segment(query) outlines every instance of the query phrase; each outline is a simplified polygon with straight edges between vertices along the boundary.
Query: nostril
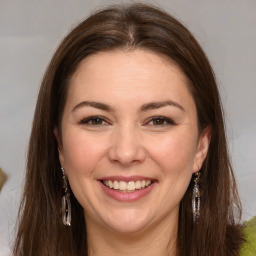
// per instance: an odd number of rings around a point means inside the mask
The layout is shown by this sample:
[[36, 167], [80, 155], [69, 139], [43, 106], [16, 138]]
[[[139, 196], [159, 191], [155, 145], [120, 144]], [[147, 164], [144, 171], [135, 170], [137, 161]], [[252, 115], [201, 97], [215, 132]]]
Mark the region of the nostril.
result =
[[130, 125], [126, 124], [125, 127], [121, 126], [119, 127], [117, 132], [115, 134], [112, 139], [112, 144], [110, 148], [109, 149], [108, 155], [110, 160], [114, 163], [118, 163], [124, 166], [128, 166], [132, 164], [138, 163], [144, 160], [146, 155], [144, 150], [145, 150], [141, 142], [141, 140], [137, 135], [137, 130], [131, 130], [135, 128]]
[[144, 161], [146, 157], [146, 155], [143, 149], [141, 148], [136, 148], [132, 150], [116, 148], [112, 149], [111, 149], [109, 153], [109, 158], [111, 162], [125, 166], [129, 166], [132, 165], [137, 164]]

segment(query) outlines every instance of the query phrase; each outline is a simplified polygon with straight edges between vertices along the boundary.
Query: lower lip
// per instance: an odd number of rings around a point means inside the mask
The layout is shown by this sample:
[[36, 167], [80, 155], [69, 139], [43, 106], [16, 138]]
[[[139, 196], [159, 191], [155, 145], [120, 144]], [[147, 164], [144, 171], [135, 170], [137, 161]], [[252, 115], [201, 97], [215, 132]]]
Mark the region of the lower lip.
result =
[[133, 192], [121, 192], [118, 190], [111, 189], [103, 184], [100, 180], [99, 182], [104, 192], [110, 197], [118, 201], [123, 202], [129, 202], [138, 200], [146, 196], [151, 192], [154, 187], [156, 183], [156, 182], [153, 183], [149, 186], [143, 189], [136, 190]]

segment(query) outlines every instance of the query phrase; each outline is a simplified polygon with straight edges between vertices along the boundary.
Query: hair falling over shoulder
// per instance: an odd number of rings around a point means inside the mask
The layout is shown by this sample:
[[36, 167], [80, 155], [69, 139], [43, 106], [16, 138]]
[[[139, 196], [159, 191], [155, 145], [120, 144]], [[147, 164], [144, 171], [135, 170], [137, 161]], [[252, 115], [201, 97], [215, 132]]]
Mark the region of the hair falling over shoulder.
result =
[[231, 256], [239, 255], [239, 249], [243, 241], [240, 224], [241, 207], [236, 185], [228, 153], [222, 109], [218, 90], [212, 69], [203, 51], [193, 36], [180, 22], [160, 9], [145, 4], [134, 4], [125, 6], [112, 6], [93, 14], [83, 21], [66, 36], [54, 54], [46, 71], [42, 82], [35, 111], [28, 152], [25, 185], [19, 213], [18, 228], [13, 251], [13, 256], [44, 256], [48, 255], [61, 256], [72, 256], [87, 255], [87, 242], [86, 225], [82, 208], [71, 191], [72, 215], [72, 227], [64, 226], [61, 219], [62, 177], [58, 155], [58, 149], [53, 130], [60, 125], [70, 78], [81, 61], [88, 56], [101, 51], [107, 51], [117, 49], [144, 49], [161, 55], [178, 65], [188, 79], [190, 89], [196, 105], [198, 118], [198, 125], [201, 133], [206, 127], [211, 127], [212, 135], [209, 150], [201, 171], [200, 187], [201, 191], [201, 207], [200, 216], [196, 224], [193, 224], [191, 204], [192, 192], [192, 181], [189, 186], [180, 204], [178, 239], [178, 247], [179, 255], [194, 256]]

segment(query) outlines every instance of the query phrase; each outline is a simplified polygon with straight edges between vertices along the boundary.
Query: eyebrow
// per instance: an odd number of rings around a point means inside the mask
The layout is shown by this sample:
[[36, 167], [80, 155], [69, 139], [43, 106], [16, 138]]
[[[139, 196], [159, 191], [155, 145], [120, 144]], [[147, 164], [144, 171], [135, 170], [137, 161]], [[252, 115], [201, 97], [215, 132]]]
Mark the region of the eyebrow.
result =
[[89, 106], [97, 109], [103, 110], [109, 112], [113, 112], [113, 111], [112, 107], [106, 104], [98, 102], [90, 101], [84, 101], [80, 103], [75, 106], [72, 110], [72, 112], [73, 112], [80, 108], [85, 106]]
[[185, 111], [185, 110], [181, 105], [174, 101], [170, 100], [166, 100], [166, 101], [157, 102], [153, 102], [145, 104], [143, 104], [141, 108], [141, 112], [145, 112], [151, 110], [161, 108], [167, 106], [173, 106], [178, 108], [183, 111]]
[[[150, 110], [157, 109], [167, 106], [171, 106], [179, 108], [180, 110], [185, 111], [185, 110], [181, 105], [174, 101], [170, 100], [165, 100], [167, 101], [156, 102], [152, 102], [141, 105], [140, 112], [146, 112]], [[114, 112], [114, 110], [110, 105], [103, 103], [91, 101], [83, 101], [76, 105], [72, 110], [72, 112], [73, 112], [82, 107], [87, 106], [102, 110], [109, 112]]]

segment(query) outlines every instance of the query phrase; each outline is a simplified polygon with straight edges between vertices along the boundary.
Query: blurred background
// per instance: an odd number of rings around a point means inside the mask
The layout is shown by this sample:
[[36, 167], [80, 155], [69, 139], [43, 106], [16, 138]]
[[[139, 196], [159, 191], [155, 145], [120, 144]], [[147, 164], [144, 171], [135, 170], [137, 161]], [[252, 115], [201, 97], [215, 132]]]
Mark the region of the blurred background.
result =
[[[24, 179], [27, 147], [36, 100], [41, 80], [45, 69], [53, 53], [60, 41], [67, 32], [94, 10], [115, 3], [129, 3], [134, 1], [66, 0], [0, 0], [0, 167], [2, 171], [0, 175], [0, 225], [0, 256], [8, 256], [15, 231], [15, 222]], [[247, 220], [256, 214], [256, 89], [256, 0], [214, 0], [164, 0], [148, 1], [136, 1], [150, 3], [164, 9], [184, 23], [192, 32], [201, 44], [209, 58], [215, 71], [219, 86], [226, 115], [226, 123], [230, 152], [244, 208], [243, 219]]]

